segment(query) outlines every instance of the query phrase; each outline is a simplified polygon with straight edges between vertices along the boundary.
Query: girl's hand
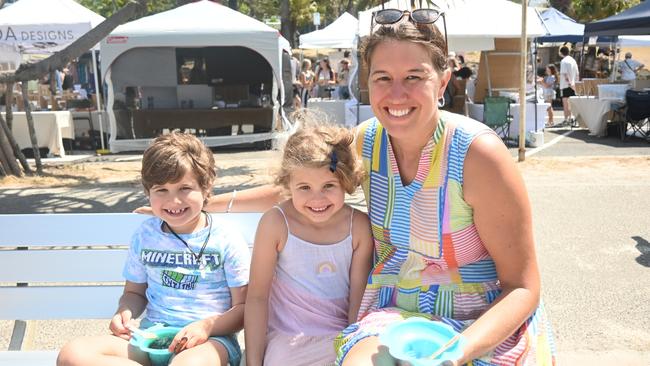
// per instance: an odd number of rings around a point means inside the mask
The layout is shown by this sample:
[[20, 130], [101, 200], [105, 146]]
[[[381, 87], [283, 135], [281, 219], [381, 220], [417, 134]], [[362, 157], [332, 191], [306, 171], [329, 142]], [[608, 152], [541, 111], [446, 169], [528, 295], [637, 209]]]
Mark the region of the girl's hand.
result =
[[169, 347], [169, 352], [178, 353], [186, 349], [205, 343], [210, 336], [210, 325], [202, 319], [189, 324], [178, 332]]
[[131, 311], [127, 310], [123, 310], [113, 316], [109, 325], [109, 329], [111, 330], [112, 334], [123, 339], [128, 340], [131, 338], [131, 332], [124, 326], [132, 321], [132, 316]]

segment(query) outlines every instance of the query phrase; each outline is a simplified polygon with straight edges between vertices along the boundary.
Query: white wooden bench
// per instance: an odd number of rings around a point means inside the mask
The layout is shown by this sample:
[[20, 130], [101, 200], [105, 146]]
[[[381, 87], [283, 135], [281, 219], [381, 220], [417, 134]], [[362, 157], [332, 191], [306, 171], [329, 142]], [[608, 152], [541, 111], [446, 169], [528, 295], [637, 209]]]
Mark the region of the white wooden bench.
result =
[[[21, 351], [24, 335], [29, 320], [76, 319], [110, 319], [114, 313], [123, 287], [122, 270], [131, 236], [141, 222], [150, 216], [126, 213], [122, 214], [48, 214], [0, 215], [0, 320], [14, 320], [14, 327], [9, 346], [7, 351], [0, 351], [0, 365], [54, 365], [57, 351]], [[215, 219], [227, 222], [241, 232], [251, 248], [261, 213], [221, 213], [215, 214]]]

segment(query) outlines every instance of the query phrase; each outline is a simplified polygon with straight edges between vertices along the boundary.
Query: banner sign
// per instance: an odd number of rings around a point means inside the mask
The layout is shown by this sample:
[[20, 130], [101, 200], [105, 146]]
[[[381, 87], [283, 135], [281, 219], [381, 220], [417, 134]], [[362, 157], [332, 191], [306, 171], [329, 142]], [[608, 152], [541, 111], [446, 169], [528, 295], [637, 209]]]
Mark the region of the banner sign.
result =
[[0, 44], [7, 44], [16, 45], [19, 49], [21, 53], [34, 54], [52, 53], [61, 50], [76, 40], [91, 29], [90, 23], [79, 23], [77, 24], [56, 24], [24, 25], [0, 25]]

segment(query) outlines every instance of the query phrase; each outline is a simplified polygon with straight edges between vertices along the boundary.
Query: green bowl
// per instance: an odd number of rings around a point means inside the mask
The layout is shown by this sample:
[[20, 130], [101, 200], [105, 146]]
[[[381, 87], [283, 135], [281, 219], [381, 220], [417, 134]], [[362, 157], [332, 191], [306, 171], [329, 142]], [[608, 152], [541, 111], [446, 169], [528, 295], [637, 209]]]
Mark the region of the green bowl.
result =
[[[167, 366], [169, 361], [173, 353], [168, 350], [168, 346], [171, 342], [176, 334], [182, 329], [178, 327], [168, 327], [157, 324], [144, 330], [153, 333], [157, 335], [157, 338], [151, 339], [140, 337], [136, 334], [133, 334], [130, 343], [148, 354], [152, 366]], [[167, 347], [160, 348], [155, 346], [157, 342], [160, 343], [163, 339], [168, 339]]]

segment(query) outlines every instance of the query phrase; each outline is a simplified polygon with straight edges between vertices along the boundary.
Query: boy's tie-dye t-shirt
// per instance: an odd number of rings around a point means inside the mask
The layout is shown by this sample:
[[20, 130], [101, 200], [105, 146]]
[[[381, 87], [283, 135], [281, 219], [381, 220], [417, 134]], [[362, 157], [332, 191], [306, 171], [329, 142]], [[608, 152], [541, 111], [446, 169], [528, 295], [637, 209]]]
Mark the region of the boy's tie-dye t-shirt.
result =
[[[172, 326], [183, 326], [194, 321], [225, 312], [231, 307], [230, 287], [240, 287], [248, 284], [250, 265], [250, 252], [246, 243], [241, 234], [221, 223], [213, 217], [210, 237], [202, 258], [203, 266], [199, 265], [184, 243], [173, 235], [162, 230], [162, 220], [156, 217], [145, 221], [133, 235], [123, 274], [126, 280], [135, 283], [147, 283], [146, 297], [148, 301], [145, 317], [148, 321], [165, 323]], [[198, 255], [210, 229], [207, 227], [191, 234], [178, 234], [187, 243], [193, 252]]]

